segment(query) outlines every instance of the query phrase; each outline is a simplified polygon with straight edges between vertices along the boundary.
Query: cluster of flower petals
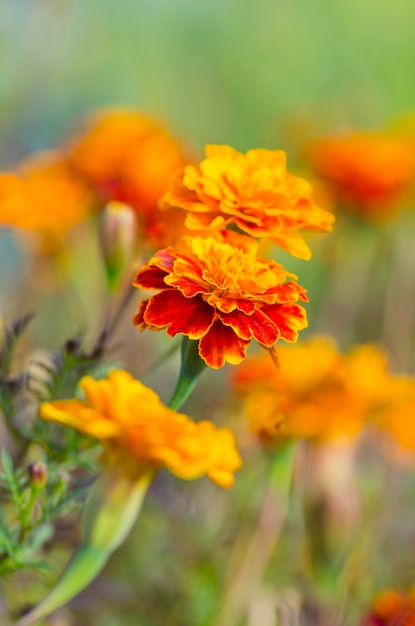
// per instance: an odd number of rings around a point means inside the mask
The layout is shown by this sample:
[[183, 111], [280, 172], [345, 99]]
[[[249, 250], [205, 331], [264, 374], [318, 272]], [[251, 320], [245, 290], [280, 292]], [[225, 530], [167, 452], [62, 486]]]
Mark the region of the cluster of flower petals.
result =
[[123, 108], [98, 110], [91, 118], [84, 132], [72, 141], [67, 150], [67, 158], [74, 171], [86, 181], [105, 202], [116, 200], [131, 205], [140, 219], [144, 233], [160, 245], [165, 245], [167, 238], [173, 239], [174, 231], [183, 227], [183, 220], [180, 215], [169, 219], [163, 211], [158, 210], [158, 199], [166, 191], [169, 179], [175, 172], [184, 166], [185, 157], [182, 145], [161, 124], [133, 109]]
[[370, 132], [354, 132], [349, 134], [330, 136], [317, 140], [309, 147], [309, 156], [311, 163], [319, 175], [331, 183], [341, 202], [371, 220], [379, 220], [387, 217], [396, 210], [397, 206], [409, 189], [415, 182], [415, 157], [414, 144], [403, 137], [392, 133]]
[[243, 154], [226, 145], [207, 145], [206, 158], [198, 166], [188, 165], [173, 179], [161, 202], [162, 208], [180, 209], [187, 212], [186, 226], [192, 230], [221, 229], [232, 226], [255, 238], [269, 238], [292, 255], [306, 259], [310, 258], [311, 252], [299, 231], [313, 231], [318, 232], [331, 230], [334, 219], [332, 214], [318, 207], [313, 198], [312, 187], [307, 181], [288, 172], [286, 166], [286, 153], [280, 150], [255, 149]]
[[369, 614], [365, 616], [361, 623], [361, 626], [415, 626], [415, 593], [413, 589], [407, 594], [390, 589], [381, 592], [375, 599], [372, 610]]
[[108, 452], [127, 464], [157, 468], [165, 467], [180, 478], [191, 479], [206, 475], [217, 484], [226, 488], [233, 484], [233, 474], [242, 464], [232, 434], [227, 428], [218, 428], [209, 421], [194, 422], [186, 415], [174, 412], [163, 404], [156, 393], [133, 378], [127, 371], [117, 370], [110, 373], [107, 379], [97, 380], [87, 376], [81, 380], [80, 386], [86, 396], [84, 400], [72, 399], [49, 402], [41, 405], [40, 414], [42, 418], [69, 426], [104, 442]]
[[55, 152], [36, 154], [18, 166], [17, 173], [0, 173], [0, 225], [27, 228], [39, 232], [44, 246], [61, 246], [65, 235], [74, 225], [112, 201], [119, 201], [130, 205], [137, 214], [143, 238], [153, 249], [171, 242], [184, 231], [184, 216], [180, 214], [167, 215], [158, 208], [158, 200], [165, 191], [171, 175], [184, 166], [185, 158], [182, 146], [161, 124], [133, 109], [110, 109], [96, 112], [85, 131]]
[[229, 231], [223, 231], [215, 237], [186, 237], [180, 249], [170, 247], [159, 251], [138, 272], [133, 285], [145, 289], [157, 289], [158, 293], [143, 301], [133, 321], [142, 330], [149, 328], [153, 330], [166, 329], [169, 335], [183, 334], [190, 339], [199, 341], [199, 354], [209, 367], [221, 368], [225, 363], [238, 364], [245, 358], [247, 346], [254, 339], [263, 346], [271, 349], [279, 338], [289, 342], [296, 341], [299, 331], [307, 326], [305, 310], [297, 301], [307, 301], [305, 290], [294, 281], [296, 277], [285, 270], [283, 266], [272, 260], [265, 260], [257, 257], [258, 244], [252, 238]]
[[281, 347], [278, 352], [279, 368], [265, 355], [256, 355], [247, 359], [236, 372], [234, 378], [235, 389], [244, 401], [244, 409], [251, 428], [265, 443], [276, 443], [287, 438], [308, 438], [324, 440], [343, 436], [354, 437], [369, 420], [390, 432], [391, 417], [396, 415], [399, 410], [403, 418], [405, 407], [399, 405], [403, 386], [415, 398], [415, 381], [393, 376], [388, 372], [386, 357], [382, 350], [372, 345], [358, 346], [343, 356], [330, 339], [318, 337], [296, 345]]

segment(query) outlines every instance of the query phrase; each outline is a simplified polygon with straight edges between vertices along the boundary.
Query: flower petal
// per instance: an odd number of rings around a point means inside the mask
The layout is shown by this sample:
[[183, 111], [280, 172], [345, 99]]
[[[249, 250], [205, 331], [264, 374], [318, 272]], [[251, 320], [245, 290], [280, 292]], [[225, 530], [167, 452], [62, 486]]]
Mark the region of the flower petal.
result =
[[227, 362], [231, 364], [236, 365], [242, 362], [246, 355], [246, 349], [250, 342], [238, 337], [231, 327], [223, 325], [221, 321], [217, 320], [212, 326], [208, 333], [202, 338], [199, 344], [199, 354], [212, 369], [219, 369]]
[[261, 312], [271, 319], [279, 329], [281, 338], [288, 342], [295, 342], [298, 337], [298, 332], [308, 326], [306, 312], [304, 308], [297, 304], [285, 304], [280, 306], [264, 306], [261, 310]]
[[138, 272], [133, 282], [133, 286], [146, 289], [166, 289], [166, 284], [163, 279], [168, 275], [167, 272], [162, 270], [157, 267], [152, 266], [148, 265], [144, 265]]
[[212, 325], [216, 315], [215, 310], [211, 307], [201, 298], [196, 296], [190, 299], [183, 296], [180, 292], [173, 289], [168, 289], [161, 292], [150, 298], [142, 315], [143, 320], [146, 325], [159, 328], [167, 328], [167, 333], [171, 336], [181, 333], [187, 336], [191, 339], [199, 339], [204, 336]]
[[[263, 310], [258, 310], [250, 317], [250, 323], [253, 335], [258, 342], [267, 347], [272, 347], [281, 336], [281, 331], [279, 327], [272, 318], [261, 311]], [[280, 309], [282, 305], [273, 305], [273, 308]]]

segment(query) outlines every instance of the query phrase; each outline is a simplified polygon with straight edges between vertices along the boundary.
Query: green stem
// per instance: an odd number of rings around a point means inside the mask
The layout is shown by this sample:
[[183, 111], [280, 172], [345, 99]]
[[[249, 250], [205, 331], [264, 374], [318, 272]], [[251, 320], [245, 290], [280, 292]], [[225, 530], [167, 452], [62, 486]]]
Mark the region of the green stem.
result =
[[174, 410], [179, 410], [194, 388], [200, 375], [206, 368], [206, 364], [199, 354], [198, 349], [198, 341], [188, 339], [187, 337], [183, 337], [181, 349], [181, 367], [178, 381], [168, 406]]
[[101, 571], [109, 558], [109, 554], [107, 552], [88, 544], [81, 544], [74, 555], [55, 587], [44, 600], [16, 623], [15, 626], [31, 626], [47, 616], [65, 604], [86, 587]]
[[284, 506], [287, 510], [292, 482], [293, 470], [297, 448], [296, 442], [290, 442], [281, 447], [277, 450], [272, 452], [273, 456], [270, 477], [270, 485], [274, 487], [278, 493], [280, 499], [284, 502]]
[[16, 622], [15, 626], [31, 626], [58, 609], [85, 589], [99, 574], [114, 551], [124, 540], [130, 531], [139, 513], [145, 494], [154, 474], [153, 470], [144, 468], [140, 475], [134, 478], [120, 470], [110, 467], [96, 484], [91, 498], [86, 508], [83, 523], [84, 539], [53, 589], [38, 605]]
[[225, 594], [221, 603], [221, 610], [214, 626], [235, 626], [242, 622], [248, 606], [251, 600], [255, 595], [275, 550], [282, 532], [289, 508], [290, 495], [296, 451], [296, 443], [289, 443], [277, 450], [272, 451], [273, 456], [271, 465], [268, 485], [264, 495], [256, 529], [250, 540], [243, 536], [236, 541], [229, 562], [233, 564], [228, 573], [228, 579], [224, 583]]

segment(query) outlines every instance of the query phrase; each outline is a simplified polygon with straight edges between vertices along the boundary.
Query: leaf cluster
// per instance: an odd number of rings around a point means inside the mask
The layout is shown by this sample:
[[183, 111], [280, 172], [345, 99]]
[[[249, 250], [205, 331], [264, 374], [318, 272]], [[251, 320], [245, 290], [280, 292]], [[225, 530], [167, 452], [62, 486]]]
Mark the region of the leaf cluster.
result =
[[[19, 339], [33, 317], [32, 313], [14, 321], [9, 328], [4, 329], [0, 352], [0, 418], [7, 435], [2, 445], [0, 470], [0, 576], [9, 575], [19, 570], [32, 569], [41, 571], [47, 567], [45, 556], [48, 545], [56, 531], [57, 521], [82, 507], [91, 480], [90, 476], [97, 472], [97, 458], [101, 448], [93, 441], [74, 430], [38, 419], [37, 415], [40, 402], [74, 396], [80, 379], [87, 374], [95, 373], [101, 362], [103, 355], [102, 347], [98, 345], [91, 351], [84, 350], [80, 338], [70, 339], [56, 352], [49, 355], [46, 361], [31, 361], [25, 371], [13, 373], [14, 352]], [[30, 471], [31, 463], [34, 459], [43, 465], [45, 473], [44, 482], [33, 479]]]

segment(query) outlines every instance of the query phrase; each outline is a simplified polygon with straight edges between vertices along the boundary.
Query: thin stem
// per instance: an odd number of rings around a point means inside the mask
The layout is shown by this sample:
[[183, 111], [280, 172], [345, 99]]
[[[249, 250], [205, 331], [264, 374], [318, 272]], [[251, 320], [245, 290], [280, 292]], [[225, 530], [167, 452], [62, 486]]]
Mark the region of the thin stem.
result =
[[41, 602], [16, 622], [15, 626], [32, 626], [68, 602], [86, 588], [99, 574], [112, 554], [126, 538], [137, 518], [147, 489], [154, 475], [153, 468], [144, 468], [143, 472], [135, 478], [130, 477], [122, 468], [118, 471], [111, 467], [106, 470], [96, 484], [85, 511], [83, 522], [84, 539], [54, 587]]
[[[232, 567], [229, 576], [233, 583], [228, 587], [229, 591], [223, 600], [221, 610], [215, 626], [234, 626], [240, 623], [252, 599], [257, 591], [264, 573], [274, 552], [284, 524], [288, 510], [296, 448], [294, 444], [289, 444], [279, 450], [275, 451], [267, 488], [259, 515], [257, 527], [251, 539], [248, 543], [243, 555], [242, 560], [235, 558], [239, 561], [236, 568]], [[239, 542], [234, 547], [235, 556], [240, 552], [241, 546]], [[231, 562], [235, 561], [231, 558]]]
[[112, 294], [108, 293], [105, 308], [104, 319], [101, 330], [98, 335], [95, 345], [92, 351], [94, 353], [104, 350], [107, 344], [109, 339], [116, 329], [135, 291], [134, 285], [130, 284], [113, 315], [111, 317], [112, 305]]
[[174, 342], [157, 357], [157, 359], [143, 370], [140, 375], [140, 379], [143, 380], [153, 375], [170, 357], [174, 355], [176, 351], [180, 348], [180, 343]]
[[131, 299], [136, 290], [131, 281], [129, 285], [125, 293], [125, 294], [113, 316], [108, 328], [108, 336], [112, 334], [115, 330], [119, 323], [121, 318]]

